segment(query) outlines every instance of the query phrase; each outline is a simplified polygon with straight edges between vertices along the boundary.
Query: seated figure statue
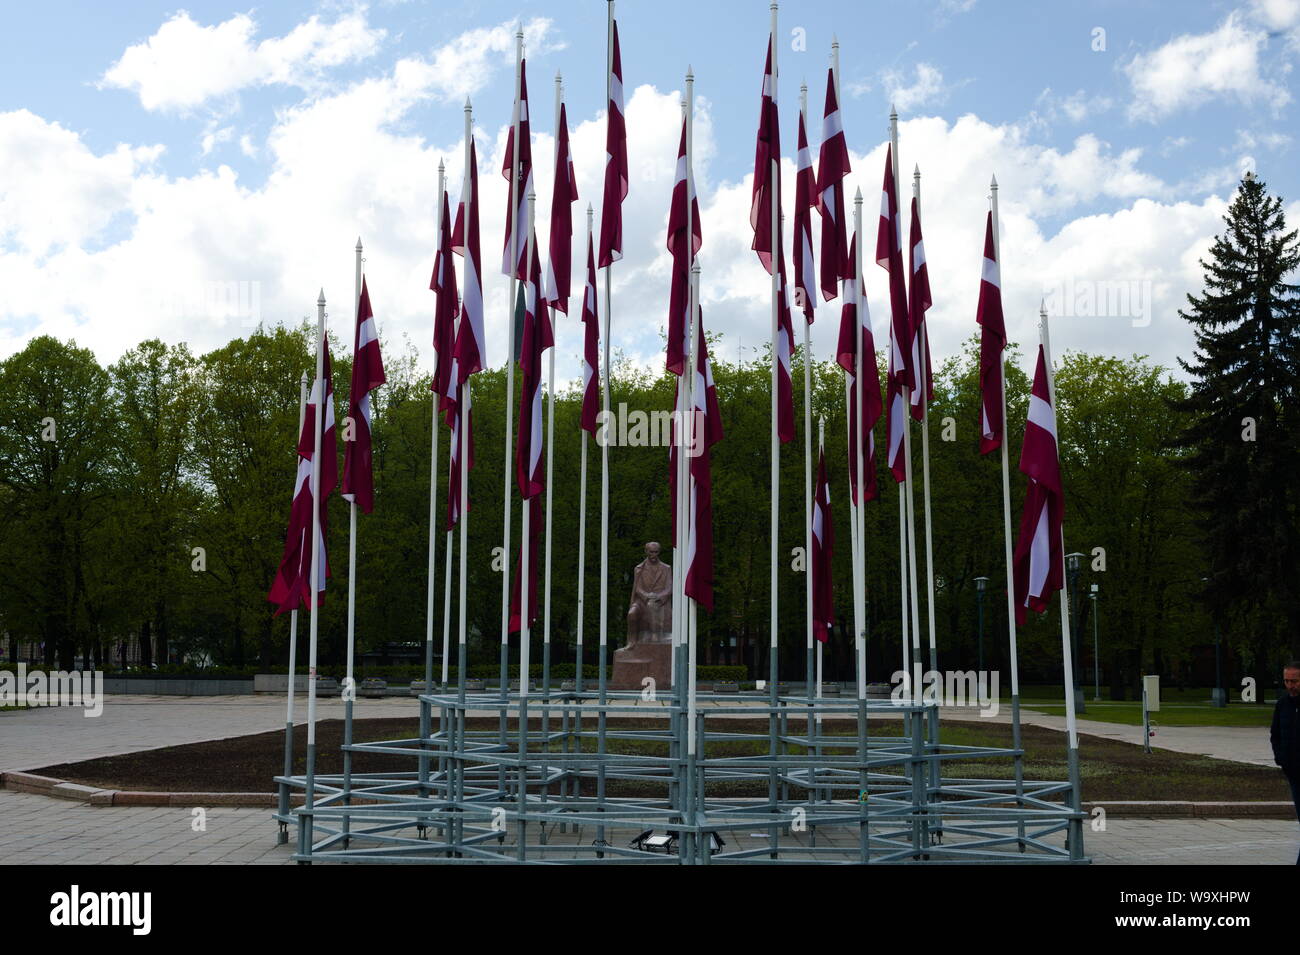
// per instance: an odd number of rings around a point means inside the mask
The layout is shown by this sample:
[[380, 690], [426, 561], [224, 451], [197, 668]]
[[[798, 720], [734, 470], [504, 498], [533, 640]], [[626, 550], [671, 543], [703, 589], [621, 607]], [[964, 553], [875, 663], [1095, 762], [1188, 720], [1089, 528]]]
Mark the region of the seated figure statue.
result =
[[635, 567], [631, 602], [627, 618], [627, 648], [639, 643], [671, 643], [672, 625], [672, 568], [660, 559], [660, 544], [652, 541], [645, 545], [645, 559]]

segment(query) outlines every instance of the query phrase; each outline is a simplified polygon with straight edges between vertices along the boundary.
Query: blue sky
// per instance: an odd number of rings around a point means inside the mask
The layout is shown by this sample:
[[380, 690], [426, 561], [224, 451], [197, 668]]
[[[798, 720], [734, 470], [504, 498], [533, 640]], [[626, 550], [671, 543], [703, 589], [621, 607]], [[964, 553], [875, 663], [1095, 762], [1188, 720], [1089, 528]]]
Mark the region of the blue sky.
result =
[[[351, 296], [351, 248], [361, 233], [377, 314], [386, 340], [408, 336], [427, 365], [436, 162], [447, 158], [453, 202], [460, 189], [462, 101], [471, 94], [485, 189], [484, 262], [496, 262], [504, 202], [498, 149], [512, 94], [511, 22], [528, 24], [541, 233], [549, 214], [553, 76], [562, 69], [583, 201], [599, 202], [603, 136], [604, 3], [409, 2], [281, 3], [266, 6], [57, 3], [16, 6], [0, 39], [0, 276], [15, 293], [0, 308], [0, 356], [42, 332], [75, 338], [107, 360], [152, 334], [204, 350], [248, 331], [248, 310], [229, 306], [234, 285], [264, 321], [295, 321], [308, 311], [319, 287]], [[890, 100], [899, 103], [902, 166], [923, 168], [936, 352], [949, 355], [972, 330], [988, 175], [997, 172], [1002, 188], [1004, 284], [1013, 339], [1033, 341], [1038, 298], [1055, 289], [1053, 344], [1118, 354], [1145, 353], [1167, 364], [1190, 348], [1190, 333], [1171, 311], [1200, 281], [1195, 259], [1207, 248], [1241, 170], [1254, 167], [1296, 216], [1300, 197], [1292, 69], [1300, 55], [1300, 1], [1024, 3], [964, 0], [858, 5], [807, 0], [782, 4], [779, 26], [783, 141], [791, 153], [800, 81], [808, 81], [811, 136], [816, 151], [831, 36], [840, 38], [845, 126], [873, 232]], [[615, 281], [616, 344], [641, 363], [655, 363], [667, 294], [662, 237], [677, 137], [676, 100], [688, 62], [695, 67], [706, 306], [725, 348], [756, 345], [766, 335], [765, 276], [748, 247], [747, 205], [768, 13], [765, 3], [621, 2], [618, 7], [633, 152], [628, 257]], [[488, 274], [489, 330], [505, 323], [504, 282]], [[814, 328], [814, 348], [828, 354], [837, 316], [824, 307]], [[883, 339], [883, 271], [868, 275], [879, 342]], [[1139, 304], [1116, 316], [1097, 304], [1118, 289]], [[561, 326], [560, 356], [577, 356], [576, 332]]]

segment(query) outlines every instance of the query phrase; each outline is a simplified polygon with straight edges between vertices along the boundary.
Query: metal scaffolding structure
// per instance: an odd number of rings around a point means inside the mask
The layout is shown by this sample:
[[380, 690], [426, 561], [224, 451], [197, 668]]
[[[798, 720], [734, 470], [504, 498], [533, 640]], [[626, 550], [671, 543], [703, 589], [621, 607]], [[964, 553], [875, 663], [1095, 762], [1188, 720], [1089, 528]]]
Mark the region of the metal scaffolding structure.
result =
[[[535, 696], [466, 693], [463, 686], [419, 697], [423, 737], [348, 744], [349, 752], [410, 757], [411, 771], [314, 777], [314, 805], [275, 813], [282, 828], [297, 827], [296, 862], [409, 863], [971, 863], [1085, 863], [1079, 790], [1068, 782], [956, 776], [945, 769], [957, 761], [1004, 759], [1008, 770], [1020, 749], [937, 743], [926, 725], [937, 717], [934, 705], [790, 696], [697, 695], [695, 718], [699, 755], [688, 758], [686, 706], [676, 693], [646, 706], [640, 694], [567, 690]], [[870, 734], [869, 720], [902, 716], [903, 735]], [[769, 732], [745, 731], [741, 719], [776, 725], [776, 747]], [[276, 781], [285, 791], [308, 786], [304, 776], [280, 776]], [[504, 742], [494, 723], [514, 726]], [[756, 743], [769, 747], [759, 755], [746, 754]], [[485, 720], [482, 730], [470, 728], [470, 719]]]

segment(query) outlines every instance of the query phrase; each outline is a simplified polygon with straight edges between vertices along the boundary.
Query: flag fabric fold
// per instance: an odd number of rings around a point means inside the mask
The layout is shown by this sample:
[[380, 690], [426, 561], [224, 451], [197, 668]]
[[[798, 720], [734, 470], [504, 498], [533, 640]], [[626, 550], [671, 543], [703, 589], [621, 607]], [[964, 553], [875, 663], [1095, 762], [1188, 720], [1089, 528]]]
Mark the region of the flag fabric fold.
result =
[[1004, 385], [1003, 353], [1007, 342], [1000, 288], [1000, 267], [996, 254], [993, 233], [993, 218], [990, 210], [987, 220], [977, 314], [977, 322], [981, 328], [980, 347], [980, 393], [979, 450], [982, 455], [1000, 448], [1004, 439], [1003, 391]]
[[914, 388], [915, 378], [912, 362], [912, 330], [907, 302], [906, 283], [902, 255], [901, 225], [893, 167], [891, 146], [887, 147], [877, 234], [876, 263], [887, 270], [889, 277], [891, 328], [891, 343], [890, 378], [896, 378], [899, 388]]
[[[675, 180], [671, 200], [666, 244], [672, 256], [666, 366], [671, 373], [679, 376], [684, 373], [686, 361], [691, 264], [703, 243], [698, 204], [692, 177], [688, 175], [686, 150], [686, 121], [683, 117]], [[686, 226], [688, 193], [690, 203], [691, 239], [688, 245], [686, 237]]]
[[813, 544], [811, 563], [813, 598], [813, 626], [815, 639], [827, 643], [830, 629], [834, 622], [833, 587], [831, 575], [833, 544], [833, 524], [828, 476], [824, 446], [819, 448], [818, 468], [812, 524]]
[[1028, 478], [1025, 505], [1013, 562], [1017, 624], [1024, 624], [1028, 609], [1041, 613], [1047, 610], [1052, 594], [1062, 588], [1064, 580], [1062, 527], [1064, 506], [1055, 411], [1052, 405], [1044, 350], [1040, 344], [1030, 400], [1028, 417], [1019, 468]]
[[363, 276], [356, 323], [348, 415], [351, 422], [350, 440], [346, 441], [341, 496], [368, 514], [373, 511], [374, 493], [371, 393], [386, 381], [377, 332], [365, 277]]
[[[850, 493], [854, 504], [875, 499], [878, 493], [874, 452], [874, 428], [882, 413], [879, 377], [865, 286], [860, 286], [855, 293], [855, 281], [844, 283], [844, 295], [836, 354], [837, 363], [844, 369], [850, 383], [849, 434], [848, 446]], [[858, 492], [857, 447], [862, 441], [865, 472], [861, 498]], [[856, 362], [859, 349], [863, 357], [864, 393], [859, 400], [856, 374]], [[850, 261], [856, 257], [856, 237], [850, 245]], [[860, 417], [857, 411], [861, 402], [863, 412]]]
[[851, 171], [848, 149], [836, 93], [833, 70], [828, 70], [822, 141], [820, 148], [816, 183], [818, 211], [821, 217], [820, 236], [821, 248], [820, 281], [823, 298], [829, 302], [838, 295], [840, 279], [849, 280], [854, 274], [853, 259], [848, 253], [848, 244], [843, 179]]
[[[530, 125], [526, 81], [526, 60], [520, 60], [519, 95], [514, 105], [511, 124], [507, 138], [502, 174], [509, 185], [516, 174], [517, 188], [513, 197], [507, 188], [507, 212], [503, 252], [502, 273], [526, 281], [527, 197], [533, 189], [533, 178]], [[518, 157], [516, 151], [515, 133], [517, 125], [519, 133]]]
[[909, 271], [911, 282], [908, 292], [908, 302], [913, 344], [912, 350], [913, 364], [917, 378], [917, 385], [910, 394], [912, 416], [919, 421], [924, 418], [926, 406], [933, 401], [933, 382], [928, 335], [928, 330], [924, 333], [926, 313], [932, 304], [919, 210], [917, 199], [913, 197], [911, 204], [911, 217], [909, 237]]
[[562, 102], [560, 109], [557, 136], [556, 165], [551, 210], [546, 295], [547, 304], [567, 315], [571, 288], [572, 217], [571, 206], [578, 198], [575, 172], [569, 145], [566, 109]]
[[479, 206], [476, 147], [471, 140], [469, 168], [466, 172], [465, 183], [452, 249], [464, 258], [463, 294], [454, 348], [456, 377], [451, 386], [458, 387], [468, 381], [471, 376], [484, 369], [485, 340], [483, 294], [480, 251]]
[[447, 425], [452, 426], [452, 408], [457, 400], [458, 375], [455, 358], [455, 331], [457, 311], [459, 307], [457, 283], [452, 255], [452, 224], [449, 217], [449, 198], [444, 191], [442, 206], [439, 244], [429, 288], [435, 293], [433, 346], [435, 350], [435, 368], [430, 389], [440, 396], [439, 410], [447, 413]]
[[607, 109], [606, 154], [599, 248], [599, 267], [604, 268], [622, 258], [623, 238], [622, 203], [628, 193], [628, 163], [624, 109], [622, 71], [617, 22], [612, 23], [612, 37], [611, 68], [608, 76], [609, 94]]
[[750, 224], [754, 234], [751, 246], [766, 271], [772, 273], [774, 248], [772, 214], [774, 193], [778, 209], [780, 204], [781, 158], [778, 109], [775, 97], [775, 79], [772, 72], [773, 48], [774, 38], [769, 35], [760, 106], [760, 116], [756, 140], [754, 172], [751, 197]]
[[599, 411], [601, 407], [599, 384], [599, 335], [596, 272], [593, 241], [589, 230], [587, 246], [587, 275], [583, 298], [582, 319], [584, 335], [583, 365], [582, 369], [583, 391], [580, 420], [580, 426], [594, 436], [597, 432]]
[[811, 209], [815, 206], [817, 197], [816, 184], [811, 155], [807, 140], [804, 113], [799, 113], [797, 167], [796, 176], [793, 251], [794, 291], [795, 305], [803, 311], [806, 321], [810, 324], [814, 321], [816, 294], [814, 285], [816, 281], [811, 224]]

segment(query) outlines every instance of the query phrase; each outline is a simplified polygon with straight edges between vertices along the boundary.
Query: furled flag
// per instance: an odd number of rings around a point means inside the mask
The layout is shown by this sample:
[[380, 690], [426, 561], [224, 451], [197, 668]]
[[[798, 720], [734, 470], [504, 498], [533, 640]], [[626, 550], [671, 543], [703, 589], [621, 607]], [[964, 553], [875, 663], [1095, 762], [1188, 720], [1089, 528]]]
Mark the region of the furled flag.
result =
[[819, 641], [826, 642], [834, 622], [833, 589], [831, 573], [833, 545], [833, 523], [830, 498], [830, 493], [824, 446], [820, 446], [812, 525], [813, 545], [811, 560], [813, 599], [813, 623], [814, 635]]
[[463, 295], [454, 351], [457, 380], [452, 384], [458, 387], [468, 381], [470, 377], [483, 369], [483, 361], [486, 354], [479, 231], [479, 195], [478, 190], [476, 148], [471, 139], [469, 168], [465, 175], [465, 186], [453, 242], [453, 250], [464, 257]]
[[795, 305], [803, 310], [807, 322], [811, 324], [814, 319], [816, 295], [814, 288], [816, 277], [811, 229], [811, 208], [816, 204], [816, 185], [810, 151], [807, 141], [804, 113], [799, 113], [797, 169], [796, 177], [793, 252], [794, 286]]
[[892, 145], [887, 148], [877, 235], [876, 262], [889, 273], [891, 321], [891, 356], [889, 366], [890, 379], [896, 378], [899, 387], [911, 388], [915, 386], [914, 370], [912, 366], [912, 328], [908, 309], [902, 253], [901, 225], [893, 167]]
[[760, 262], [770, 275], [773, 269], [773, 207], [780, 208], [781, 177], [780, 166], [781, 155], [778, 110], [775, 98], [775, 79], [772, 68], [773, 52], [773, 38], [770, 34], [761, 94], [760, 117], [756, 140], [755, 161], [749, 221], [754, 233], [751, 248], [757, 252]]
[[[689, 309], [690, 275], [691, 265], [702, 244], [702, 236], [698, 204], [694, 188], [693, 176], [688, 176], [686, 149], [686, 120], [683, 118], [674, 186], [671, 201], [667, 234], [667, 247], [672, 256], [672, 264], [666, 365], [669, 371], [678, 376], [682, 375], [685, 369], [688, 331], [687, 314]], [[689, 190], [692, 240], [688, 254], [686, 236], [687, 200]]]
[[567, 315], [571, 286], [572, 220], [571, 204], [578, 199], [575, 171], [570, 150], [565, 105], [561, 103], [557, 136], [556, 165], [551, 210], [546, 300], [547, 304]]
[[896, 482], [903, 483], [906, 478], [906, 445], [904, 439], [907, 426], [907, 412], [895, 364], [896, 358], [895, 349], [891, 347], [886, 380], [886, 403], [887, 463]]
[[849, 254], [842, 179], [851, 171], [848, 150], [836, 94], [833, 69], [828, 71], [822, 142], [820, 148], [817, 178], [817, 206], [821, 219], [820, 239], [821, 243], [820, 281], [823, 298], [829, 302], [838, 295], [838, 284], [841, 279], [851, 279], [854, 273], [853, 260]]
[[693, 388], [692, 445], [688, 450], [692, 455], [689, 465], [691, 493], [687, 555], [687, 570], [684, 586], [684, 593], [711, 612], [715, 605], [713, 585], [714, 577], [710, 448], [723, 438], [720, 410], [700, 311], [698, 315], [697, 357]]
[[777, 363], [777, 429], [780, 443], [787, 443], [795, 437], [795, 422], [794, 415], [791, 365], [794, 346], [794, 337], [790, 303], [791, 293], [787, 282], [783, 251], [783, 240], [778, 236], [777, 249], [777, 341], [773, 344]]
[[379, 342], [366, 282], [363, 275], [354, 340], [354, 350], [348, 416], [351, 426], [346, 437], [342, 489], [342, 498], [356, 504], [366, 514], [372, 513], [374, 491], [371, 429], [372, 421], [371, 392], [386, 381]]
[[986, 231], [977, 315], [977, 322], [981, 328], [980, 351], [980, 395], [979, 450], [981, 454], [986, 454], [1000, 447], [1004, 439], [1003, 400], [1004, 375], [1003, 368], [1003, 352], [1007, 343], [1000, 289], [1000, 269], [994, 245], [992, 211], [987, 218]]
[[[845, 300], [842, 306], [836, 357], [838, 363], [846, 372], [850, 383], [849, 444], [848, 448], [850, 489], [853, 503], [858, 504], [857, 451], [859, 439], [863, 442], [864, 468], [863, 501], [873, 500], [878, 496], [874, 452], [874, 428], [882, 413], [879, 378], [865, 288], [860, 286], [855, 294], [855, 281], [845, 283]], [[856, 361], [859, 348], [863, 357], [864, 391], [860, 400], [856, 378]], [[850, 261], [856, 260], [856, 237], [849, 248]], [[859, 426], [858, 406], [861, 402], [863, 412]]]
[[609, 93], [607, 114], [606, 161], [601, 217], [599, 267], [604, 268], [622, 258], [623, 235], [621, 206], [628, 193], [628, 163], [623, 95], [623, 83], [617, 24], [615, 20], [612, 25], [611, 67], [608, 79]]
[[[540, 266], [535, 241], [529, 279], [525, 284], [525, 312], [520, 362], [522, 379], [518, 420], [518, 440], [516, 446], [516, 478], [521, 497], [530, 507], [530, 523], [528, 541], [521, 541], [520, 561], [524, 546], [529, 546], [529, 624], [537, 616], [537, 544], [541, 534], [540, 498], [545, 488], [545, 473], [543, 457], [543, 402], [542, 387], [543, 371], [542, 352], [554, 344], [551, 324], [542, 294]], [[518, 584], [520, 573], [516, 572], [512, 581], [510, 632], [519, 631]]]
[[[299, 460], [290, 518], [283, 555], [267, 599], [277, 605], [276, 615], [296, 609], [301, 605], [311, 606], [312, 515], [313, 511], [311, 480], [313, 458], [315, 450], [315, 406], [321, 399], [321, 380], [314, 383], [305, 414], [297, 448]], [[331, 575], [326, 551], [328, 498], [338, 483], [337, 453], [331, 364], [327, 342], [322, 342], [325, 395], [324, 429], [321, 435], [320, 504], [317, 510], [321, 527], [316, 593], [323, 599], [326, 579]]]
[[582, 321], [584, 327], [583, 380], [583, 393], [581, 409], [580, 426], [594, 436], [597, 432], [600, 403], [599, 376], [597, 370], [599, 363], [599, 337], [596, 274], [593, 241], [589, 229], [587, 247], [587, 275], [583, 298]]
[[1044, 350], [1040, 344], [1019, 468], [1028, 478], [1025, 506], [1014, 558], [1015, 607], [1017, 623], [1024, 624], [1027, 609], [1041, 613], [1047, 609], [1052, 594], [1063, 587], [1063, 493], [1059, 461], [1055, 411], [1052, 405]]
[[925, 408], [933, 399], [933, 384], [928, 335], [925, 325], [926, 312], [932, 304], [917, 198], [913, 197], [911, 205], [911, 219], [909, 240], [911, 284], [907, 295], [913, 336], [913, 362], [917, 377], [917, 385], [910, 394], [912, 416], [919, 421], [925, 417]]
[[[533, 189], [533, 178], [530, 129], [526, 80], [526, 60], [520, 60], [519, 96], [515, 103], [501, 172], [508, 184], [513, 181], [518, 184], [513, 196], [507, 188], [507, 212], [503, 253], [502, 273], [526, 281], [526, 271], [527, 221], [527, 197]], [[518, 154], [516, 158], [515, 130], [517, 125], [519, 137]]]
[[[466, 476], [467, 471], [474, 467], [474, 446], [471, 408], [469, 416], [470, 427], [466, 436], [468, 468], [461, 468], [461, 431], [463, 405], [457, 401], [447, 412], [447, 422], [450, 432], [449, 480], [446, 516], [446, 529], [451, 530], [459, 522], [461, 503], [461, 486]], [[470, 504], [467, 498], [467, 510]]]
[[433, 343], [436, 363], [430, 389], [440, 396], [439, 410], [445, 411], [448, 426], [452, 427], [452, 408], [457, 402], [457, 373], [455, 367], [455, 329], [458, 307], [458, 290], [452, 255], [452, 224], [450, 220], [449, 198], [444, 191], [442, 206], [439, 242], [429, 289], [435, 292], [435, 305]]

